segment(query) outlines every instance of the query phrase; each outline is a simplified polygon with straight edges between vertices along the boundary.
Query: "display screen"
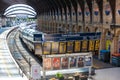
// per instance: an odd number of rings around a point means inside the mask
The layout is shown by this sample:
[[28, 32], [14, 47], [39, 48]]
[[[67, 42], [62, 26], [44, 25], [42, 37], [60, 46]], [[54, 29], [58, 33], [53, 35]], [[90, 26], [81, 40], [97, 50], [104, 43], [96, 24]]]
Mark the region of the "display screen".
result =
[[99, 50], [100, 42], [100, 40], [96, 40], [95, 43], [95, 50]]
[[66, 42], [60, 42], [59, 49], [59, 53], [66, 53]]
[[74, 57], [69, 57], [70, 67], [71, 68], [76, 67], [76, 64], [77, 60], [76, 59], [78, 58]]
[[52, 42], [52, 49], [51, 53], [53, 54], [57, 54], [58, 52], [59, 42]]
[[78, 63], [78, 67], [84, 67], [84, 56], [79, 56], [77, 57]]
[[66, 57], [62, 57], [61, 60], [62, 69], [68, 69], [68, 58]]
[[87, 40], [83, 40], [82, 43], [82, 50], [83, 52], [88, 50], [88, 41]]
[[74, 42], [72, 41], [68, 41], [67, 44], [67, 53], [72, 53], [73, 51]]
[[44, 70], [51, 70], [52, 68], [51, 62], [52, 62], [51, 58], [44, 58], [43, 60], [44, 66]]
[[37, 43], [38, 44], [34, 44], [35, 48], [35, 54], [37, 55], [41, 55], [42, 53], [42, 45]]
[[43, 53], [44, 55], [49, 54], [50, 54], [51, 48], [51, 43], [49, 42], [45, 42], [43, 45]]
[[59, 70], [61, 65], [61, 59], [59, 58], [52, 58], [52, 63], [54, 71], [55, 70]]
[[75, 41], [74, 52], [80, 52], [81, 46], [81, 41]]
[[89, 40], [89, 51], [94, 51], [94, 45], [95, 41], [93, 40]]

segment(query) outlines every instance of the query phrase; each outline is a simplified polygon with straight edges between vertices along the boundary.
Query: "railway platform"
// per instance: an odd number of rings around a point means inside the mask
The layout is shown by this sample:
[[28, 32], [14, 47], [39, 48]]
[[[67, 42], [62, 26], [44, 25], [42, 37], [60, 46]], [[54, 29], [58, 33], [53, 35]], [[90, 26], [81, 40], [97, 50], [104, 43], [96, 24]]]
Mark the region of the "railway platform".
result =
[[28, 80], [26, 76], [23, 74], [21, 74], [21, 70], [20, 70], [18, 65], [17, 65], [15, 61], [11, 55], [11, 54], [8, 47], [6, 40], [6, 36], [9, 31], [10, 30], [8, 30], [4, 31], [4, 32], [0, 34], [0, 80]]

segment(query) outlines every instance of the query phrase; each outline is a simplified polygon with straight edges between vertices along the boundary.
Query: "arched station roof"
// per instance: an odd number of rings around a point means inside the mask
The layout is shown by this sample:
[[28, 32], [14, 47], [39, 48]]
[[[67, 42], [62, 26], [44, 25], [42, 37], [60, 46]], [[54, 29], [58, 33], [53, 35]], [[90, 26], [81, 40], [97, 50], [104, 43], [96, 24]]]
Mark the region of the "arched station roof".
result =
[[[38, 15], [45, 12], [48, 12], [52, 10], [58, 11], [56, 10], [60, 9], [58, 10], [64, 9], [65, 11], [66, 7], [70, 10], [71, 6], [71, 4], [74, 8], [76, 12], [77, 8], [76, 4], [80, 3], [79, 4], [81, 8], [81, 11], [84, 12], [84, 5], [85, 1], [87, 2], [90, 12], [91, 14], [92, 10], [91, 12], [92, 8], [92, 2], [93, 0], [4, 0], [0, 0], [0, 14], [4, 14], [5, 10], [10, 6], [16, 4], [25, 4], [30, 6], [34, 8]], [[114, 16], [115, 14], [115, 4], [116, 0], [107, 0], [110, 4], [112, 12], [113, 19], [115, 16]], [[100, 11], [101, 18], [102, 18], [103, 8], [103, 1], [105, 0], [94, 0], [95, 1], [97, 2], [98, 6], [98, 7]]]

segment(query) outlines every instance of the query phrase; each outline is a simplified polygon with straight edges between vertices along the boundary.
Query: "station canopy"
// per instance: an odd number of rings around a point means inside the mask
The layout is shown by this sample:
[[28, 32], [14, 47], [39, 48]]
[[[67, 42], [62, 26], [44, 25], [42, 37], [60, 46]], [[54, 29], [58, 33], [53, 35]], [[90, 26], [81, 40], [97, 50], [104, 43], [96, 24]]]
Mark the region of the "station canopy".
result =
[[5, 11], [4, 15], [7, 17], [35, 17], [36, 16], [36, 12], [35, 11], [31, 6], [23, 4], [17, 4], [13, 5], [7, 8]]

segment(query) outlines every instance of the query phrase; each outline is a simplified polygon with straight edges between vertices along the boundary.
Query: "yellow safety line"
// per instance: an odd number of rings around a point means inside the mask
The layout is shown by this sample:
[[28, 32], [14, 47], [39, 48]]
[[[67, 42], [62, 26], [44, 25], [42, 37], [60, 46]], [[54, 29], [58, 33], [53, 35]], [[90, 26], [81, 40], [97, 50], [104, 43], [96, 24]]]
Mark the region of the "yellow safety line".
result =
[[[6, 71], [9, 77], [12, 77], [8, 68], [5, 68]], [[3, 59], [2, 63], [6, 65], [4, 66], [7, 66], [5, 59]], [[0, 55], [1, 56], [3, 56], [1, 52]], [[2, 48], [0, 45], [0, 50]], [[1, 41], [0, 40], [0, 42], [1, 42]]]

